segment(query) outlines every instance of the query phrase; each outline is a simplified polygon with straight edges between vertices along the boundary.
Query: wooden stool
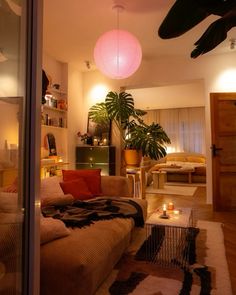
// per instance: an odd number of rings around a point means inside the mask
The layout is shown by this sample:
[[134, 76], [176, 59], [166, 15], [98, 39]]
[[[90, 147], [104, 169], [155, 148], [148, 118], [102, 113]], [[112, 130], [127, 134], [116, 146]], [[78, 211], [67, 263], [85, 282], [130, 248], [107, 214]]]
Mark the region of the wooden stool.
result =
[[166, 172], [164, 171], [154, 171], [152, 172], [153, 176], [153, 188], [156, 189], [163, 189], [164, 187], [164, 186], [166, 179]]
[[126, 175], [127, 178], [129, 179], [131, 187], [132, 194], [134, 198], [140, 198], [141, 196], [141, 189], [140, 176], [138, 172], [139, 171], [135, 171], [131, 172], [128, 172]]

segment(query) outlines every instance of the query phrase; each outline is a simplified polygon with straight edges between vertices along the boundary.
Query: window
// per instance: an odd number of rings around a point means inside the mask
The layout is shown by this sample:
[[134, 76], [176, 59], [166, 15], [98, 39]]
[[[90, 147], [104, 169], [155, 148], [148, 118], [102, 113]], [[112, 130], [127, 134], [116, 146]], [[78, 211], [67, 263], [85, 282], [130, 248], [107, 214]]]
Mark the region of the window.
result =
[[155, 122], [160, 124], [163, 128], [171, 140], [171, 144], [167, 148], [167, 152], [193, 152], [205, 154], [205, 107], [192, 107], [190, 108], [185, 108], [167, 109], [155, 110], [147, 111], [147, 115], [144, 117], [144, 121], [147, 123]]

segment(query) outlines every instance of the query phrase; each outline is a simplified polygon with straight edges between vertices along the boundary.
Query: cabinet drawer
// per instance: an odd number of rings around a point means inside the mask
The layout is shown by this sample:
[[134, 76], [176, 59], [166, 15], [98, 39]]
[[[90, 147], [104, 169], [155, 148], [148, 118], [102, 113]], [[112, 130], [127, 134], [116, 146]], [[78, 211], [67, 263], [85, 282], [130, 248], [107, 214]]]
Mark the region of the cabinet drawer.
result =
[[115, 160], [115, 151], [114, 147], [105, 146], [103, 147], [100, 146], [96, 147], [90, 147], [84, 146], [86, 147], [81, 146], [76, 148], [76, 162], [79, 163], [96, 163], [103, 164], [116, 161]]

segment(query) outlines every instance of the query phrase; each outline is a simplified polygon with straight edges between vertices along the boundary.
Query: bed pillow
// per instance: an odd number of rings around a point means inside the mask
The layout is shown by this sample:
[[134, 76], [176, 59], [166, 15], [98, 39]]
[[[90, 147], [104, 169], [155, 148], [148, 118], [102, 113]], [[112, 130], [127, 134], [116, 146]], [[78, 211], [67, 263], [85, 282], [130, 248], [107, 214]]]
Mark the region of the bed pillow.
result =
[[198, 156], [188, 156], [187, 159], [188, 162], [201, 163], [205, 163], [206, 161], [204, 157]]
[[170, 162], [168, 161], [179, 162], [186, 162], [187, 160], [188, 159], [184, 156], [168, 156], [167, 154], [167, 161]]
[[71, 194], [75, 199], [84, 200], [90, 199], [94, 197], [87, 185], [87, 184], [83, 178], [78, 178], [70, 181], [60, 182], [60, 185], [62, 189], [65, 194]]
[[89, 190], [94, 196], [98, 196], [101, 195], [101, 169], [84, 169], [82, 170], [62, 170], [63, 176], [63, 181], [65, 182], [77, 179], [78, 178], [83, 178], [85, 181], [87, 185]]
[[66, 228], [65, 224], [61, 221], [60, 220], [49, 217], [45, 218], [46, 217], [41, 217], [40, 220], [40, 240], [41, 244], [47, 243], [56, 239], [58, 239], [69, 235], [70, 234], [70, 230], [67, 228]]

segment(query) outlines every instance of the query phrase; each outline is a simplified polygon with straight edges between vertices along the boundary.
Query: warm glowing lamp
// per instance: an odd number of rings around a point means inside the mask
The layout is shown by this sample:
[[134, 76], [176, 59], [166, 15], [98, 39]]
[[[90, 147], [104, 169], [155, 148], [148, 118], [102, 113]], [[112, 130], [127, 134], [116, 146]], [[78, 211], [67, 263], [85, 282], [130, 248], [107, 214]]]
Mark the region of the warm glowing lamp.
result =
[[94, 56], [95, 62], [97, 66], [105, 75], [114, 79], [121, 79], [126, 78], [132, 75], [138, 68], [141, 62], [142, 56], [142, 51], [138, 39], [128, 32], [123, 30], [113, 30], [105, 33], [99, 38], [95, 46], [94, 52]]
[[[116, 79], [123, 79], [128, 77], [132, 75], [138, 68], [141, 62], [142, 56], [142, 50], [139, 42], [137, 38], [127, 31], [119, 29], [119, 19], [118, 21], [118, 29], [112, 30], [105, 33], [97, 40], [94, 51], [94, 57], [96, 65], [101, 72], [105, 75], [111, 78]], [[112, 8], [118, 10], [118, 13], [124, 9], [122, 5], [116, 5]]]

